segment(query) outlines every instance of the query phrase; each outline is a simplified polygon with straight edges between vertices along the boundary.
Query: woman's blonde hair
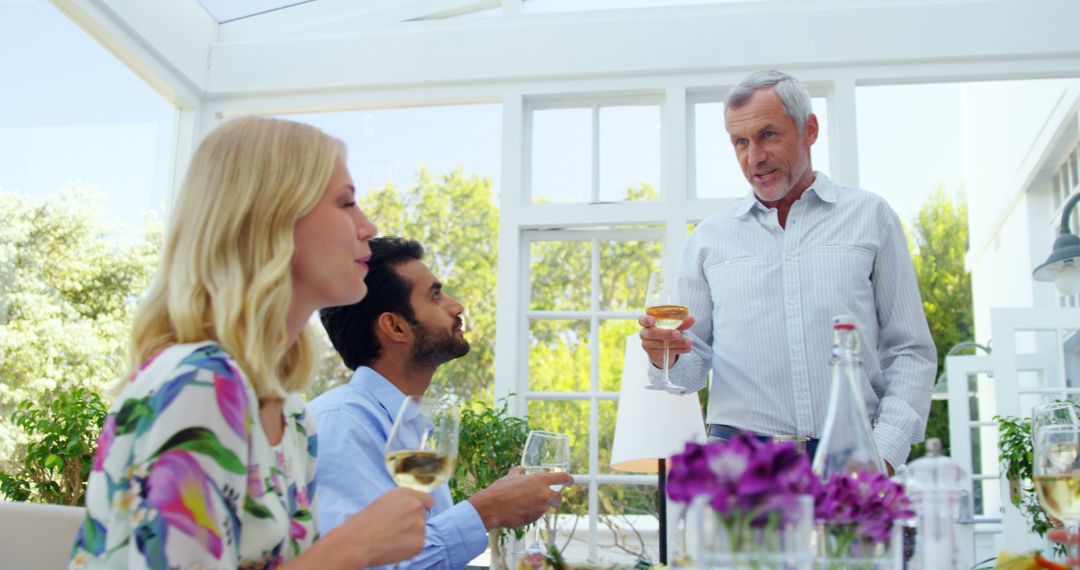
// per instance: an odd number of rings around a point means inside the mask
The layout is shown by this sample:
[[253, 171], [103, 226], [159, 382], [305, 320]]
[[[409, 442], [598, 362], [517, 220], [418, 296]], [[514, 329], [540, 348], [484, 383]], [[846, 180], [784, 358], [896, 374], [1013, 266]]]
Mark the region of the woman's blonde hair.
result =
[[344, 144], [313, 127], [295, 122], [247, 116], [224, 123], [205, 137], [195, 153], [170, 218], [157, 278], [139, 307], [134, 319], [129, 374], [134, 372], [155, 353], [173, 344], [215, 341], [238, 362], [260, 399], [285, 397], [286, 393], [304, 390], [310, 383], [316, 366], [316, 344], [310, 326], [305, 327], [296, 343], [287, 348], [286, 321], [292, 298], [291, 264], [294, 252], [294, 228], [298, 220], [317, 205], [329, 183], [338, 157], [343, 156]]

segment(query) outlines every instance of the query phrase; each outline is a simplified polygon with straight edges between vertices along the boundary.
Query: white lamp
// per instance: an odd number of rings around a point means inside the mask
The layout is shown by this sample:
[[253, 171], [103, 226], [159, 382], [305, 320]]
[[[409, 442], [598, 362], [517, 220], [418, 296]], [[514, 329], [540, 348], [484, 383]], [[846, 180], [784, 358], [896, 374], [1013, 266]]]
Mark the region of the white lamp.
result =
[[627, 337], [611, 461], [611, 468], [622, 471], [650, 473], [658, 473], [658, 484], [660, 563], [666, 563], [666, 458], [683, 451], [687, 441], [706, 442], [706, 433], [697, 397], [675, 395], [665, 392], [646, 390], [648, 368], [652, 366], [642, 348], [637, 333]]

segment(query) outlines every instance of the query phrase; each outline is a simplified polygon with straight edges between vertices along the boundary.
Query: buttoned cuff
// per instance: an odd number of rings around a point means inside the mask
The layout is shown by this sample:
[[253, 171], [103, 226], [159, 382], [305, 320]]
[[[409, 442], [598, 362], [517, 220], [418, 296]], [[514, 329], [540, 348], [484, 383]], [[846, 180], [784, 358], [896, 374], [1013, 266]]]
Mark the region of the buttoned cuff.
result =
[[889, 463], [895, 470], [905, 463], [910, 453], [911, 447], [911, 436], [899, 429], [889, 425], [879, 424], [874, 429], [874, 437], [883, 460]]
[[484, 552], [488, 545], [488, 536], [487, 531], [480, 516], [470, 502], [466, 500], [455, 505], [432, 519], [431, 524], [445, 540], [450, 568], [463, 568], [472, 560]]

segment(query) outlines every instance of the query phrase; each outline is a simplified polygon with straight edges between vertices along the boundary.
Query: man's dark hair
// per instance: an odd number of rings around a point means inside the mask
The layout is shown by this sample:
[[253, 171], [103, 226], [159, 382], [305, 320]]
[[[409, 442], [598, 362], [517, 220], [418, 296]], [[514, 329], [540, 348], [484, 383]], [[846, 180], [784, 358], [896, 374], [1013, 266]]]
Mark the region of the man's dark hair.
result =
[[368, 290], [364, 299], [354, 305], [326, 308], [320, 311], [321, 321], [334, 347], [350, 370], [355, 370], [361, 366], [368, 366], [378, 357], [381, 349], [375, 333], [376, 320], [384, 313], [391, 312], [399, 314], [411, 324], [418, 324], [410, 302], [413, 285], [397, 274], [396, 267], [413, 260], [422, 260], [424, 253], [423, 246], [419, 242], [392, 236], [372, 238], [369, 242], [372, 254], [368, 262], [368, 273], [365, 280]]

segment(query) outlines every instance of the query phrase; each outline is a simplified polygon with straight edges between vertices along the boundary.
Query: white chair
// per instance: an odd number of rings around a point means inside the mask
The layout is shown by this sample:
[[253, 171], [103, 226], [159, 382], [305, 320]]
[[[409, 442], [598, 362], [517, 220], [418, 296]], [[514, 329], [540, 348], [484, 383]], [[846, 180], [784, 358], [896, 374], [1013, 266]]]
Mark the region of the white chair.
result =
[[78, 507], [18, 502], [0, 502], [0, 570], [58, 570], [66, 568], [76, 533], [85, 515], [85, 508]]

